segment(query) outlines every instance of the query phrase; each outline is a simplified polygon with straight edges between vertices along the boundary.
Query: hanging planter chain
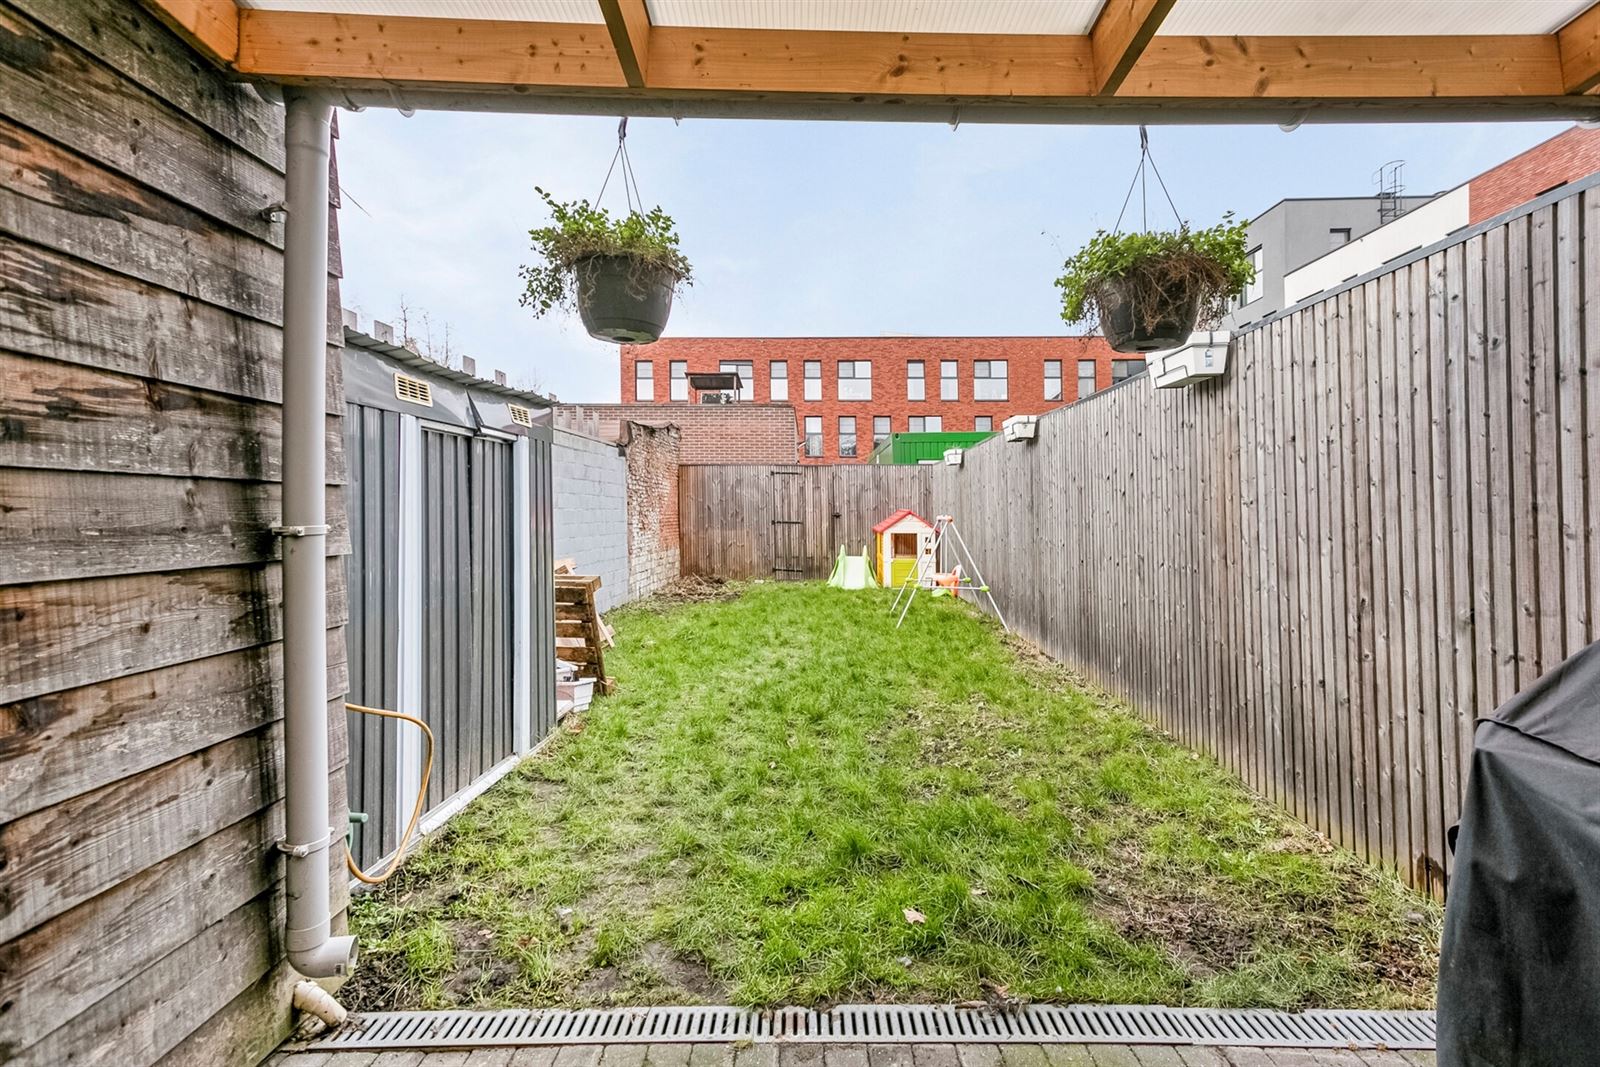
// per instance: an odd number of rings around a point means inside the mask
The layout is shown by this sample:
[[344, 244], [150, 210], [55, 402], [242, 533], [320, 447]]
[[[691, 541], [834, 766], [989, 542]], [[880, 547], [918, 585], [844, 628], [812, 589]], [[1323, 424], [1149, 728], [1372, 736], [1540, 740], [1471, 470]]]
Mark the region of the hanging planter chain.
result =
[[624, 116], [619, 120], [618, 133], [618, 145], [594, 205], [599, 206], [619, 159], [622, 165], [622, 182], [625, 196], [630, 213], [643, 213], [643, 200], [639, 192], [635, 175], [626, 149], [626, 138], [628, 118]]
[[1140, 159], [1112, 233], [1120, 233], [1120, 227], [1135, 187], [1139, 188], [1141, 195], [1141, 228], [1144, 232], [1149, 233], [1147, 205], [1147, 189], [1146, 166], [1154, 176], [1171, 209], [1180, 229], [1184, 227], [1184, 222], [1175, 205], [1154, 162], [1149, 146], [1147, 128], [1140, 124]]

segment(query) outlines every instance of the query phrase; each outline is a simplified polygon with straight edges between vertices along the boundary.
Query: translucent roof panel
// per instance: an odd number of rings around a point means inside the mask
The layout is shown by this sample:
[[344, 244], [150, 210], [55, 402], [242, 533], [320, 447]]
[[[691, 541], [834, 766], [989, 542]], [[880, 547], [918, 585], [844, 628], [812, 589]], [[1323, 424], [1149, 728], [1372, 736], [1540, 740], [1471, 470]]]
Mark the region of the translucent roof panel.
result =
[[597, 0], [308, 0], [238, 0], [239, 6], [266, 10], [386, 16], [567, 23], [604, 23]]
[[1157, 31], [1164, 35], [1209, 36], [1455, 35], [1550, 34], [1589, 7], [1593, 0], [1178, 0]]
[[1101, 6], [1100, 0], [646, 0], [652, 24], [667, 26], [696, 26], [724, 28], [873, 31], [970, 34], [1084, 34], [1089, 31]]

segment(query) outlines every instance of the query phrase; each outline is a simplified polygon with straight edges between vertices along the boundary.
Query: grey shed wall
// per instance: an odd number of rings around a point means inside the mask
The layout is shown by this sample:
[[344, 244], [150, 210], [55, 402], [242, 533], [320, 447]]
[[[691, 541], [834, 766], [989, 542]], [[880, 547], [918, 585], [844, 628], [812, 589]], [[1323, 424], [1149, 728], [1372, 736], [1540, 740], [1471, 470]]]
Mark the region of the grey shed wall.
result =
[[626, 461], [619, 446], [556, 428], [553, 439], [555, 559], [572, 558], [579, 573], [597, 574], [603, 579], [597, 603], [603, 612], [630, 600], [629, 577], [626, 478]]

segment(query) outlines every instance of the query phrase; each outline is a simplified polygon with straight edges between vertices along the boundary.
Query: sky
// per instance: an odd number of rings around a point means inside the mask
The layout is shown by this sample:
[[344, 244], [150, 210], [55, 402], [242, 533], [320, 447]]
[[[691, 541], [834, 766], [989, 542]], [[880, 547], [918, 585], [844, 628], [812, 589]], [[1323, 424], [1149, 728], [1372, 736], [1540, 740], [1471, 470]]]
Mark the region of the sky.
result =
[[[696, 281], [675, 305], [667, 332], [673, 336], [964, 335], [1076, 333], [1060, 320], [1056, 279], [1063, 260], [1099, 228], [1113, 225], [1138, 161], [1137, 127], [887, 123], [632, 119], [627, 145], [642, 197], [674, 217]], [[615, 402], [619, 397], [618, 349], [588, 337], [579, 323], [558, 313], [540, 320], [519, 305], [518, 266], [531, 260], [527, 231], [547, 221], [535, 185], [563, 200], [596, 197], [616, 147], [616, 119], [420, 112], [408, 119], [393, 111], [341, 112], [338, 148], [345, 308], [394, 324], [404, 303], [413, 332], [473, 357], [480, 375], [504, 369], [512, 382], [572, 402]], [[1561, 131], [1565, 123], [1303, 126], [1288, 134], [1273, 126], [1150, 127], [1151, 154], [1181, 215], [1196, 226], [1211, 225], [1226, 211], [1249, 219], [1285, 197], [1372, 195], [1378, 166], [1402, 158], [1407, 194], [1442, 191]], [[1173, 216], [1151, 187], [1150, 225], [1169, 226]], [[627, 209], [615, 179], [602, 203], [616, 212]]]

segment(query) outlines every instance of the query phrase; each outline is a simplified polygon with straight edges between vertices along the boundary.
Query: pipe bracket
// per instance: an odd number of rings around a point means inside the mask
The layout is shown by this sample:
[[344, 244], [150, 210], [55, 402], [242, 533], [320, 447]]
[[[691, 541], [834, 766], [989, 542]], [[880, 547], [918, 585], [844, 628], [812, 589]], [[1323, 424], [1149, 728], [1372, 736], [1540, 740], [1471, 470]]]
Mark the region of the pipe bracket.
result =
[[285, 839], [278, 840], [274, 845], [278, 850], [296, 858], [304, 858], [328, 849], [336, 839], [342, 839], [346, 832], [330, 826], [328, 837], [322, 841], [302, 844], [291, 844]]
[[273, 525], [270, 529], [274, 535], [282, 537], [302, 537], [329, 534], [330, 526], [326, 524], [318, 525]]

